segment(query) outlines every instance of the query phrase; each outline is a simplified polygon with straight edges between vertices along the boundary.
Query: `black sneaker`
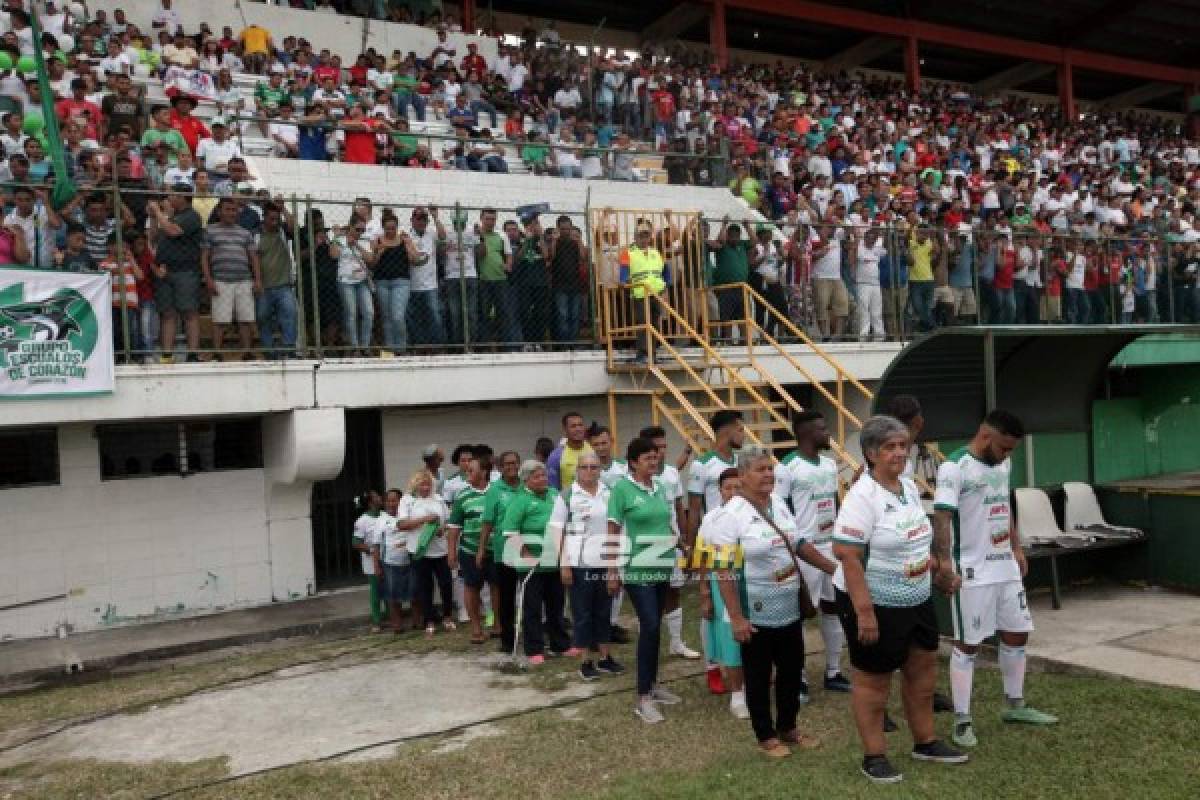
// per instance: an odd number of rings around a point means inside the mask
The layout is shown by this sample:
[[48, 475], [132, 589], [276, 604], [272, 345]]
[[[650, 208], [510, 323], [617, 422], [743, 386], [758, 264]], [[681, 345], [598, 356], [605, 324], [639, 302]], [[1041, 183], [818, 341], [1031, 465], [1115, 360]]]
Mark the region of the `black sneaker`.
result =
[[610, 638], [613, 643], [620, 644], [627, 644], [630, 640], [630, 636], [628, 631], [620, 625], [613, 625], [611, 628]]
[[597, 680], [601, 677], [601, 672], [593, 664], [592, 660], [586, 660], [580, 666], [578, 672], [583, 681], [589, 682]]
[[952, 712], [954, 709], [952, 700], [944, 694], [936, 691], [933, 696], [933, 709], [935, 713], [943, 713]]
[[890, 733], [898, 730], [898, 726], [892, 719], [889, 714], [885, 711], [883, 726], [884, 733]]
[[951, 764], [959, 764], [967, 762], [969, 758], [967, 754], [952, 747], [939, 739], [935, 739], [927, 743], [915, 745], [912, 751], [912, 757], [917, 760]]
[[903, 780], [903, 775], [895, 769], [885, 755], [869, 755], [863, 757], [861, 771], [871, 782], [878, 784], [888, 784], [897, 783]]
[[596, 670], [600, 673], [612, 675], [620, 675], [625, 673], [626, 668], [610, 656], [606, 658], [598, 661], [595, 666]]
[[826, 676], [824, 680], [824, 687], [826, 691], [841, 692], [847, 693], [851, 691], [851, 686], [850, 682], [842, 673], [838, 672], [833, 676]]

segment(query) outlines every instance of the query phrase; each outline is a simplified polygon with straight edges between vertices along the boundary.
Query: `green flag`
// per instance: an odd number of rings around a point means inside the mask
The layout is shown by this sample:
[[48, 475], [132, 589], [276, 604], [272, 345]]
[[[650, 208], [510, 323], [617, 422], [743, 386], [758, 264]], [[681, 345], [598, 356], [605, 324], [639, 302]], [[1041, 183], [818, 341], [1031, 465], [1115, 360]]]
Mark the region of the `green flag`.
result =
[[68, 174], [65, 151], [54, 108], [54, 96], [49, 84], [49, 80], [41, 42], [42, 33], [38, 14], [35, 9], [30, 15], [32, 32], [35, 49], [34, 56], [41, 100], [45, 140], [52, 162], [55, 179], [50, 198], [51, 204], [55, 210], [61, 209], [75, 196], [77, 189]]

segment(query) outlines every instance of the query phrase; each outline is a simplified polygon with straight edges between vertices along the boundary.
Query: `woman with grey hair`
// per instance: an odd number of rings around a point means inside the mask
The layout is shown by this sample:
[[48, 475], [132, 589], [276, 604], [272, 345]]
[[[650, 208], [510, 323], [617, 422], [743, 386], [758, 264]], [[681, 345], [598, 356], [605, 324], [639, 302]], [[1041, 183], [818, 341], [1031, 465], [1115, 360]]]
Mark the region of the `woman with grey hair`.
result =
[[[754, 733], [764, 754], [777, 759], [791, 754], [789, 743], [806, 749], [818, 746], [818, 740], [797, 730], [796, 723], [804, 662], [803, 611], [813, 604], [802, 602], [800, 593], [809, 591], [799, 571], [800, 558], [831, 575], [837, 566], [816, 549], [797, 525], [785, 502], [774, 494], [774, 461], [766, 448], [750, 447], [737, 451], [737, 462], [742, 484], [741, 495], [731, 499], [706, 532], [706, 543], [717, 551], [717, 582], [735, 639], [740, 642], [747, 705]], [[771, 676], [775, 679], [775, 716], [771, 712]], [[739, 548], [742, 556], [740, 565], [733, 563]]]
[[548, 474], [544, 462], [530, 459], [523, 462], [518, 473], [522, 488], [506, 509], [501, 529], [505, 539], [502, 554], [503, 562], [516, 570], [525, 582], [523, 599], [519, 603], [522, 609], [522, 618], [516, 622], [522, 626], [525, 654], [532, 666], [544, 663], [546, 651], [545, 638], [549, 638], [550, 650], [557, 653], [565, 652], [570, 645], [563, 618], [564, 592], [559, 575], [556, 542], [551, 542], [547, 558], [542, 558], [547, 539], [547, 527], [559, 493], [548, 485]]
[[868, 467], [846, 495], [836, 521], [833, 536], [834, 554], [840, 563], [834, 577], [838, 609], [855, 673], [852, 682], [852, 710], [864, 749], [862, 773], [874, 783], [895, 783], [904, 777], [887, 760], [883, 723], [893, 671], [901, 670], [903, 701], [914, 742], [913, 759], [946, 763], [964, 763], [968, 756], [938, 739], [934, 732], [932, 697], [937, 674], [938, 627], [931, 596], [931, 575], [938, 569], [931, 554], [932, 527], [923, 508], [915, 482], [904, 476], [910, 442], [908, 427], [891, 416], [874, 416], [863, 426], [859, 441]]

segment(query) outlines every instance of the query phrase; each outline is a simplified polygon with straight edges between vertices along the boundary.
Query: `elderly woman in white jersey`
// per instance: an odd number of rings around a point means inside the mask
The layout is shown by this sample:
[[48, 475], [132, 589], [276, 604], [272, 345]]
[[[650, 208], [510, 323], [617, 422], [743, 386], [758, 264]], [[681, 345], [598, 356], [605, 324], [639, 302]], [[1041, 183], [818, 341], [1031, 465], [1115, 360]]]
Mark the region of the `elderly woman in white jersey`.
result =
[[707, 658], [723, 670], [724, 685], [730, 693], [730, 712], [739, 719], [749, 719], [749, 711], [746, 702], [740, 645], [734, 637], [715, 575], [706, 565], [715, 562], [715, 551], [708, 542], [709, 531], [718, 523], [724, 508], [741, 490], [741, 477], [737, 467], [730, 467], [720, 474], [718, 483], [721, 505], [708, 511], [701, 521], [695, 545], [696, 552], [702, 553], [699, 578], [700, 594], [700, 611], [702, 619], [702, 638]]
[[[726, 607], [734, 637], [741, 645], [747, 707], [758, 744], [767, 756], [778, 758], [790, 755], [789, 743], [808, 749], [819, 745], [817, 739], [801, 733], [796, 726], [804, 658], [803, 613], [812, 601], [802, 602], [800, 593], [809, 591], [799, 572], [800, 559], [831, 573], [836, 566], [809, 543], [782, 499], [774, 495], [775, 474], [772, 456], [764, 447], [746, 447], [736, 453], [742, 485], [741, 495], [730, 500], [706, 531], [706, 543], [717, 550], [717, 584]], [[775, 716], [771, 712], [771, 679], [775, 679]], [[741, 563], [737, 565], [735, 554], [740, 547]]]
[[591, 681], [605, 674], [621, 674], [625, 670], [610, 654], [610, 612], [612, 597], [609, 592], [604, 548], [608, 536], [607, 515], [610, 490], [600, 479], [601, 461], [594, 453], [587, 453], [578, 459], [574, 482], [555, 499], [546, 533], [558, 541], [561, 583], [569, 590], [572, 621], [572, 645], [566, 655], [583, 658], [578, 671], [582, 680]]
[[[397, 529], [408, 532], [407, 546], [412, 561], [419, 607], [424, 619], [426, 636], [433, 636], [439, 623], [448, 631], [454, 629], [451, 584], [452, 577], [448, 563], [448, 546], [445, 534], [445, 525], [449, 512], [443, 499], [434, 492], [434, 476], [428, 469], [415, 471], [409, 482], [409, 494], [402, 498], [397, 508]], [[439, 611], [433, 604], [433, 593], [435, 582], [444, 606]]]
[[876, 416], [867, 421], [859, 437], [868, 468], [846, 495], [834, 526], [834, 554], [840, 563], [834, 578], [838, 609], [855, 673], [852, 680], [852, 709], [864, 750], [862, 773], [875, 783], [895, 783], [904, 777], [887, 760], [883, 722], [893, 672], [901, 670], [904, 709], [914, 739], [913, 759], [953, 764], [965, 762], [968, 757], [935, 737], [931, 699], [937, 675], [938, 627], [931, 596], [931, 577], [937, 567], [931, 554], [933, 529], [922, 506], [916, 484], [904, 475], [910, 441], [908, 428], [894, 417]]

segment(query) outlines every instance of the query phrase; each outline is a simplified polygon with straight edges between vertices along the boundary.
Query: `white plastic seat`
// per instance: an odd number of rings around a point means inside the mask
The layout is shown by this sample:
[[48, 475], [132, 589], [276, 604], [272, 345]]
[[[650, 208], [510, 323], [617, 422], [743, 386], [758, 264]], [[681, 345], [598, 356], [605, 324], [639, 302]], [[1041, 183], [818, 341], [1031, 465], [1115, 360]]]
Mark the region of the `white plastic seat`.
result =
[[1045, 491], [1034, 488], [1019, 488], [1015, 490], [1020, 539], [1023, 544], [1034, 545], [1047, 545], [1065, 547], [1083, 547], [1090, 543], [1091, 537], [1085, 534], [1064, 532], [1058, 525], [1050, 500]]
[[1068, 532], [1082, 532], [1100, 539], [1113, 539], [1118, 540], [1143, 537], [1145, 532], [1135, 528], [1111, 525], [1104, 518], [1093, 487], [1088, 484], [1080, 482], [1068, 482], [1063, 485], [1066, 497], [1065, 521]]

